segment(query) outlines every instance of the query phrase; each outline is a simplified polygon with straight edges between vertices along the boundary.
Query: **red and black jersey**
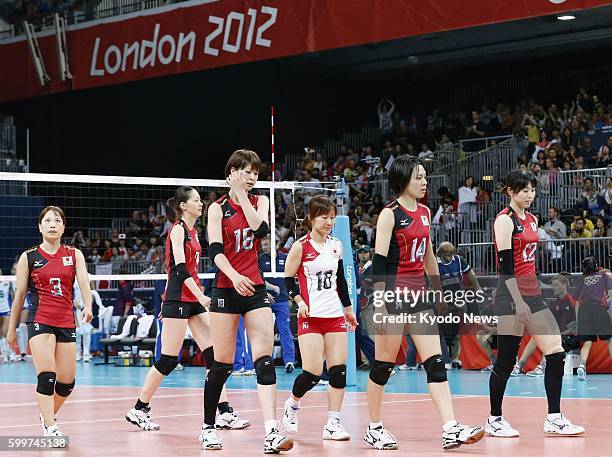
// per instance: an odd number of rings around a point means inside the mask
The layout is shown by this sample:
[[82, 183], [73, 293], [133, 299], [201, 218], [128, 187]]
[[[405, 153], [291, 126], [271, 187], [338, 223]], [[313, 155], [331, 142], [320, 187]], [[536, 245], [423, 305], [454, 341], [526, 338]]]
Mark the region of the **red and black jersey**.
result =
[[397, 200], [386, 206], [393, 211], [395, 221], [387, 257], [387, 274], [394, 278], [395, 287], [407, 288], [411, 290], [419, 290], [424, 289], [426, 285], [424, 275], [424, 258], [430, 238], [430, 212], [426, 206], [418, 203], [415, 211], [411, 211], [401, 205]]
[[[512, 237], [512, 247], [514, 263], [514, 275], [516, 278], [520, 293], [525, 296], [537, 296], [541, 295], [540, 285], [536, 273], [536, 256], [538, 244], [538, 228], [537, 219], [530, 212], [525, 212], [525, 218], [521, 219], [519, 215], [511, 208], [507, 207], [498, 214], [495, 219], [504, 214], [509, 216], [513, 222], [514, 226]], [[498, 249], [495, 241], [495, 249], [498, 269], [500, 270]]]
[[196, 228], [190, 229], [181, 218], [173, 224], [168, 232], [166, 240], [166, 267], [168, 274], [168, 279], [165, 291], [162, 297], [162, 301], [183, 302], [197, 302], [198, 300], [188, 287], [179, 279], [174, 256], [173, 248], [170, 235], [175, 226], [181, 226], [184, 230], [184, 240], [183, 244], [185, 259], [185, 264], [187, 271], [196, 282], [196, 284], [200, 284], [197, 274], [202, 250], [197, 234]]
[[30, 303], [28, 322], [37, 323], [64, 328], [75, 328], [75, 322], [73, 308], [73, 289], [76, 271], [76, 257], [74, 248], [62, 245], [56, 253], [52, 255], [42, 250], [39, 246], [26, 251], [29, 271], [29, 279], [28, 290], [30, 294]]
[[[232, 266], [238, 273], [251, 279], [255, 285], [263, 285], [265, 282], [258, 263], [258, 255], [260, 251], [261, 240], [255, 238], [241, 207], [232, 201], [228, 194], [216, 201], [221, 206], [222, 214], [222, 229], [224, 253]], [[216, 275], [212, 286], [219, 288], [233, 288], [232, 281], [220, 270]], [[249, 200], [252, 206], [257, 210], [258, 196], [249, 194]]]

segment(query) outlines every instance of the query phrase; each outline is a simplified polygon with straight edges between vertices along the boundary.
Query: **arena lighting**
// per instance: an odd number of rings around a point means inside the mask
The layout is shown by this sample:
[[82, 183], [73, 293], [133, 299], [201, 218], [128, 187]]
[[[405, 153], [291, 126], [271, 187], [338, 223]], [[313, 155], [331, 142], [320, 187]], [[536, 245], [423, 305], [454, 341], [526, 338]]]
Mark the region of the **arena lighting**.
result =
[[493, 180], [493, 176], [488, 175], [486, 176], [482, 176], [482, 180], [485, 181], [491, 181]]
[[557, 16], [557, 20], [563, 21], [567, 21], [576, 19], [577, 18], [573, 15], [559, 15], [561, 16]]

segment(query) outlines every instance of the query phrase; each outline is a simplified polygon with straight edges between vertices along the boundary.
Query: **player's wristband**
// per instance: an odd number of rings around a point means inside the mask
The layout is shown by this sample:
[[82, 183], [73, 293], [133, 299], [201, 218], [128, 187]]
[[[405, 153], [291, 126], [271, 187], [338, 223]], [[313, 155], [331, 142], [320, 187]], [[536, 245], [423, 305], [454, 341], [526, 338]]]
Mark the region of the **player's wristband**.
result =
[[512, 249], [505, 249], [507, 250], [502, 250], [498, 252], [498, 257], [500, 266], [501, 274], [504, 276], [514, 276], [514, 257]]
[[253, 231], [254, 236], [258, 239], [262, 239], [266, 237], [270, 232], [269, 226], [267, 222], [263, 221], [262, 221], [260, 225], [257, 229], [257, 230]]
[[288, 295], [294, 301], [296, 296], [301, 295], [299, 286], [296, 282], [294, 277], [285, 277], [284, 280]]
[[177, 275], [181, 283], [182, 283], [192, 276], [187, 272], [186, 265], [185, 263], [180, 263], [176, 265], [176, 267]]
[[209, 249], [209, 254], [211, 261], [212, 265], [215, 266], [215, 257], [220, 254], [224, 254], [224, 248], [222, 243], [218, 242], [214, 242], [210, 244]]

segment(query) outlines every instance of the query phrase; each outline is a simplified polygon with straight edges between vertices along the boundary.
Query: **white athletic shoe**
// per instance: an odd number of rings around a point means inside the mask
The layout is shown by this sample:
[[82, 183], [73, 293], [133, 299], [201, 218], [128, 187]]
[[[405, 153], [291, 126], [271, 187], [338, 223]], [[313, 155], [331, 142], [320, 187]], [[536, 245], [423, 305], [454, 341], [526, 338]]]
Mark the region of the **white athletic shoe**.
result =
[[252, 376], [256, 375], [256, 373], [255, 369], [252, 369], [248, 370], [244, 370], [243, 373], [244, 376]]
[[155, 431], [160, 429], [160, 426], [152, 420], [148, 414], [149, 410], [139, 410], [132, 408], [126, 415], [126, 420], [131, 423], [146, 431]]
[[87, 354], [83, 356], [83, 361], [84, 363], [88, 363], [90, 362], [92, 358], [91, 354]]
[[299, 423], [298, 414], [299, 410], [292, 407], [289, 403], [289, 398], [285, 403], [283, 416], [281, 422], [283, 429], [288, 433], [293, 434], [297, 433], [298, 429], [298, 421]]
[[222, 450], [222, 444], [220, 439], [215, 428], [213, 427], [203, 427], [200, 434], [198, 439], [202, 444], [203, 449], [208, 450]]
[[366, 433], [364, 437], [364, 441], [372, 446], [376, 449], [383, 450], [395, 450], [399, 448], [399, 446], [394, 436], [389, 432], [381, 425], [375, 428], [368, 427]]
[[544, 369], [539, 365], [534, 369], [526, 373], [527, 376], [534, 377], [541, 377], [545, 375]]
[[81, 354], [76, 354], [76, 361], [81, 361], [83, 357], [82, 356]]
[[251, 425], [250, 421], [245, 419], [240, 418], [236, 413], [232, 412], [226, 412], [218, 416], [216, 420], [215, 427], [217, 429], [238, 430], [247, 428]]
[[488, 366], [482, 369], [481, 370], [482, 374], [483, 373], [491, 372], [493, 370], [494, 366], [494, 365], [491, 361]]
[[323, 440], [345, 441], [350, 440], [351, 436], [345, 429], [340, 422], [330, 423], [329, 422], [324, 426], [323, 433]]
[[485, 429], [481, 426], [471, 427], [461, 424], [457, 424], [447, 432], [445, 430], [442, 435], [442, 445], [444, 450], [454, 449], [464, 444], [473, 444], [481, 440], [485, 434]]
[[586, 431], [584, 427], [572, 424], [568, 419], [561, 415], [561, 417], [551, 421], [546, 418], [544, 424], [544, 431], [545, 433], [561, 435], [567, 436], [578, 435], [582, 434]]
[[277, 454], [283, 451], [288, 451], [292, 449], [294, 444], [292, 438], [285, 435], [275, 428], [273, 428], [269, 434], [265, 437], [264, 446], [264, 454]]
[[182, 371], [184, 370], [184, 366], [180, 363], [178, 363], [175, 369], [177, 371]]
[[512, 371], [510, 375], [512, 377], [516, 377], [520, 375], [521, 373], [521, 369], [518, 364], [515, 364]]
[[586, 381], [587, 379], [585, 366], [580, 366], [577, 368], [577, 372], [578, 380], [582, 381]]
[[410, 366], [406, 364], [404, 364], [398, 367], [399, 372], [400, 371], [408, 371], [417, 370], [417, 366]]
[[511, 426], [502, 416], [491, 422], [488, 419], [485, 427], [485, 431], [488, 436], [510, 438], [519, 436], [519, 432], [511, 427]]
[[244, 370], [242, 367], [240, 370], [238, 370], [232, 371], [231, 375], [234, 376], [243, 376]]
[[329, 383], [329, 381], [328, 380], [320, 379], [317, 384], [317, 385], [324, 386], [328, 385]]

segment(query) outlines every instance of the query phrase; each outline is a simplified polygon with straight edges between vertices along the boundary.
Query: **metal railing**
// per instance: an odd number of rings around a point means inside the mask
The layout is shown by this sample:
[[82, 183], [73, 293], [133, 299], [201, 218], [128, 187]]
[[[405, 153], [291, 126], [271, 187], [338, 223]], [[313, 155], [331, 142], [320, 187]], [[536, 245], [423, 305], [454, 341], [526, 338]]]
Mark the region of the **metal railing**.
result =
[[11, 156], [15, 156], [16, 152], [16, 129], [15, 125], [4, 123], [0, 123], [0, 154], [8, 154]]
[[487, 149], [495, 145], [506, 141], [512, 138], [512, 135], [501, 135], [499, 136], [495, 136], [479, 138], [462, 139], [458, 141], [461, 150], [467, 150], [471, 149], [471, 146], [478, 145], [478, 150], [482, 150]]
[[[581, 261], [590, 255], [596, 257], [600, 265], [606, 268], [610, 268], [612, 257], [612, 237], [593, 237], [595, 238], [566, 239], [551, 241], [540, 241], [536, 259], [537, 265], [537, 270], [539, 274], [551, 275], [563, 272], [574, 273], [581, 273]], [[465, 257], [474, 270], [475, 274], [483, 276], [497, 276], [498, 272], [493, 242], [476, 242], [472, 243], [458, 243], [458, 253]]]

